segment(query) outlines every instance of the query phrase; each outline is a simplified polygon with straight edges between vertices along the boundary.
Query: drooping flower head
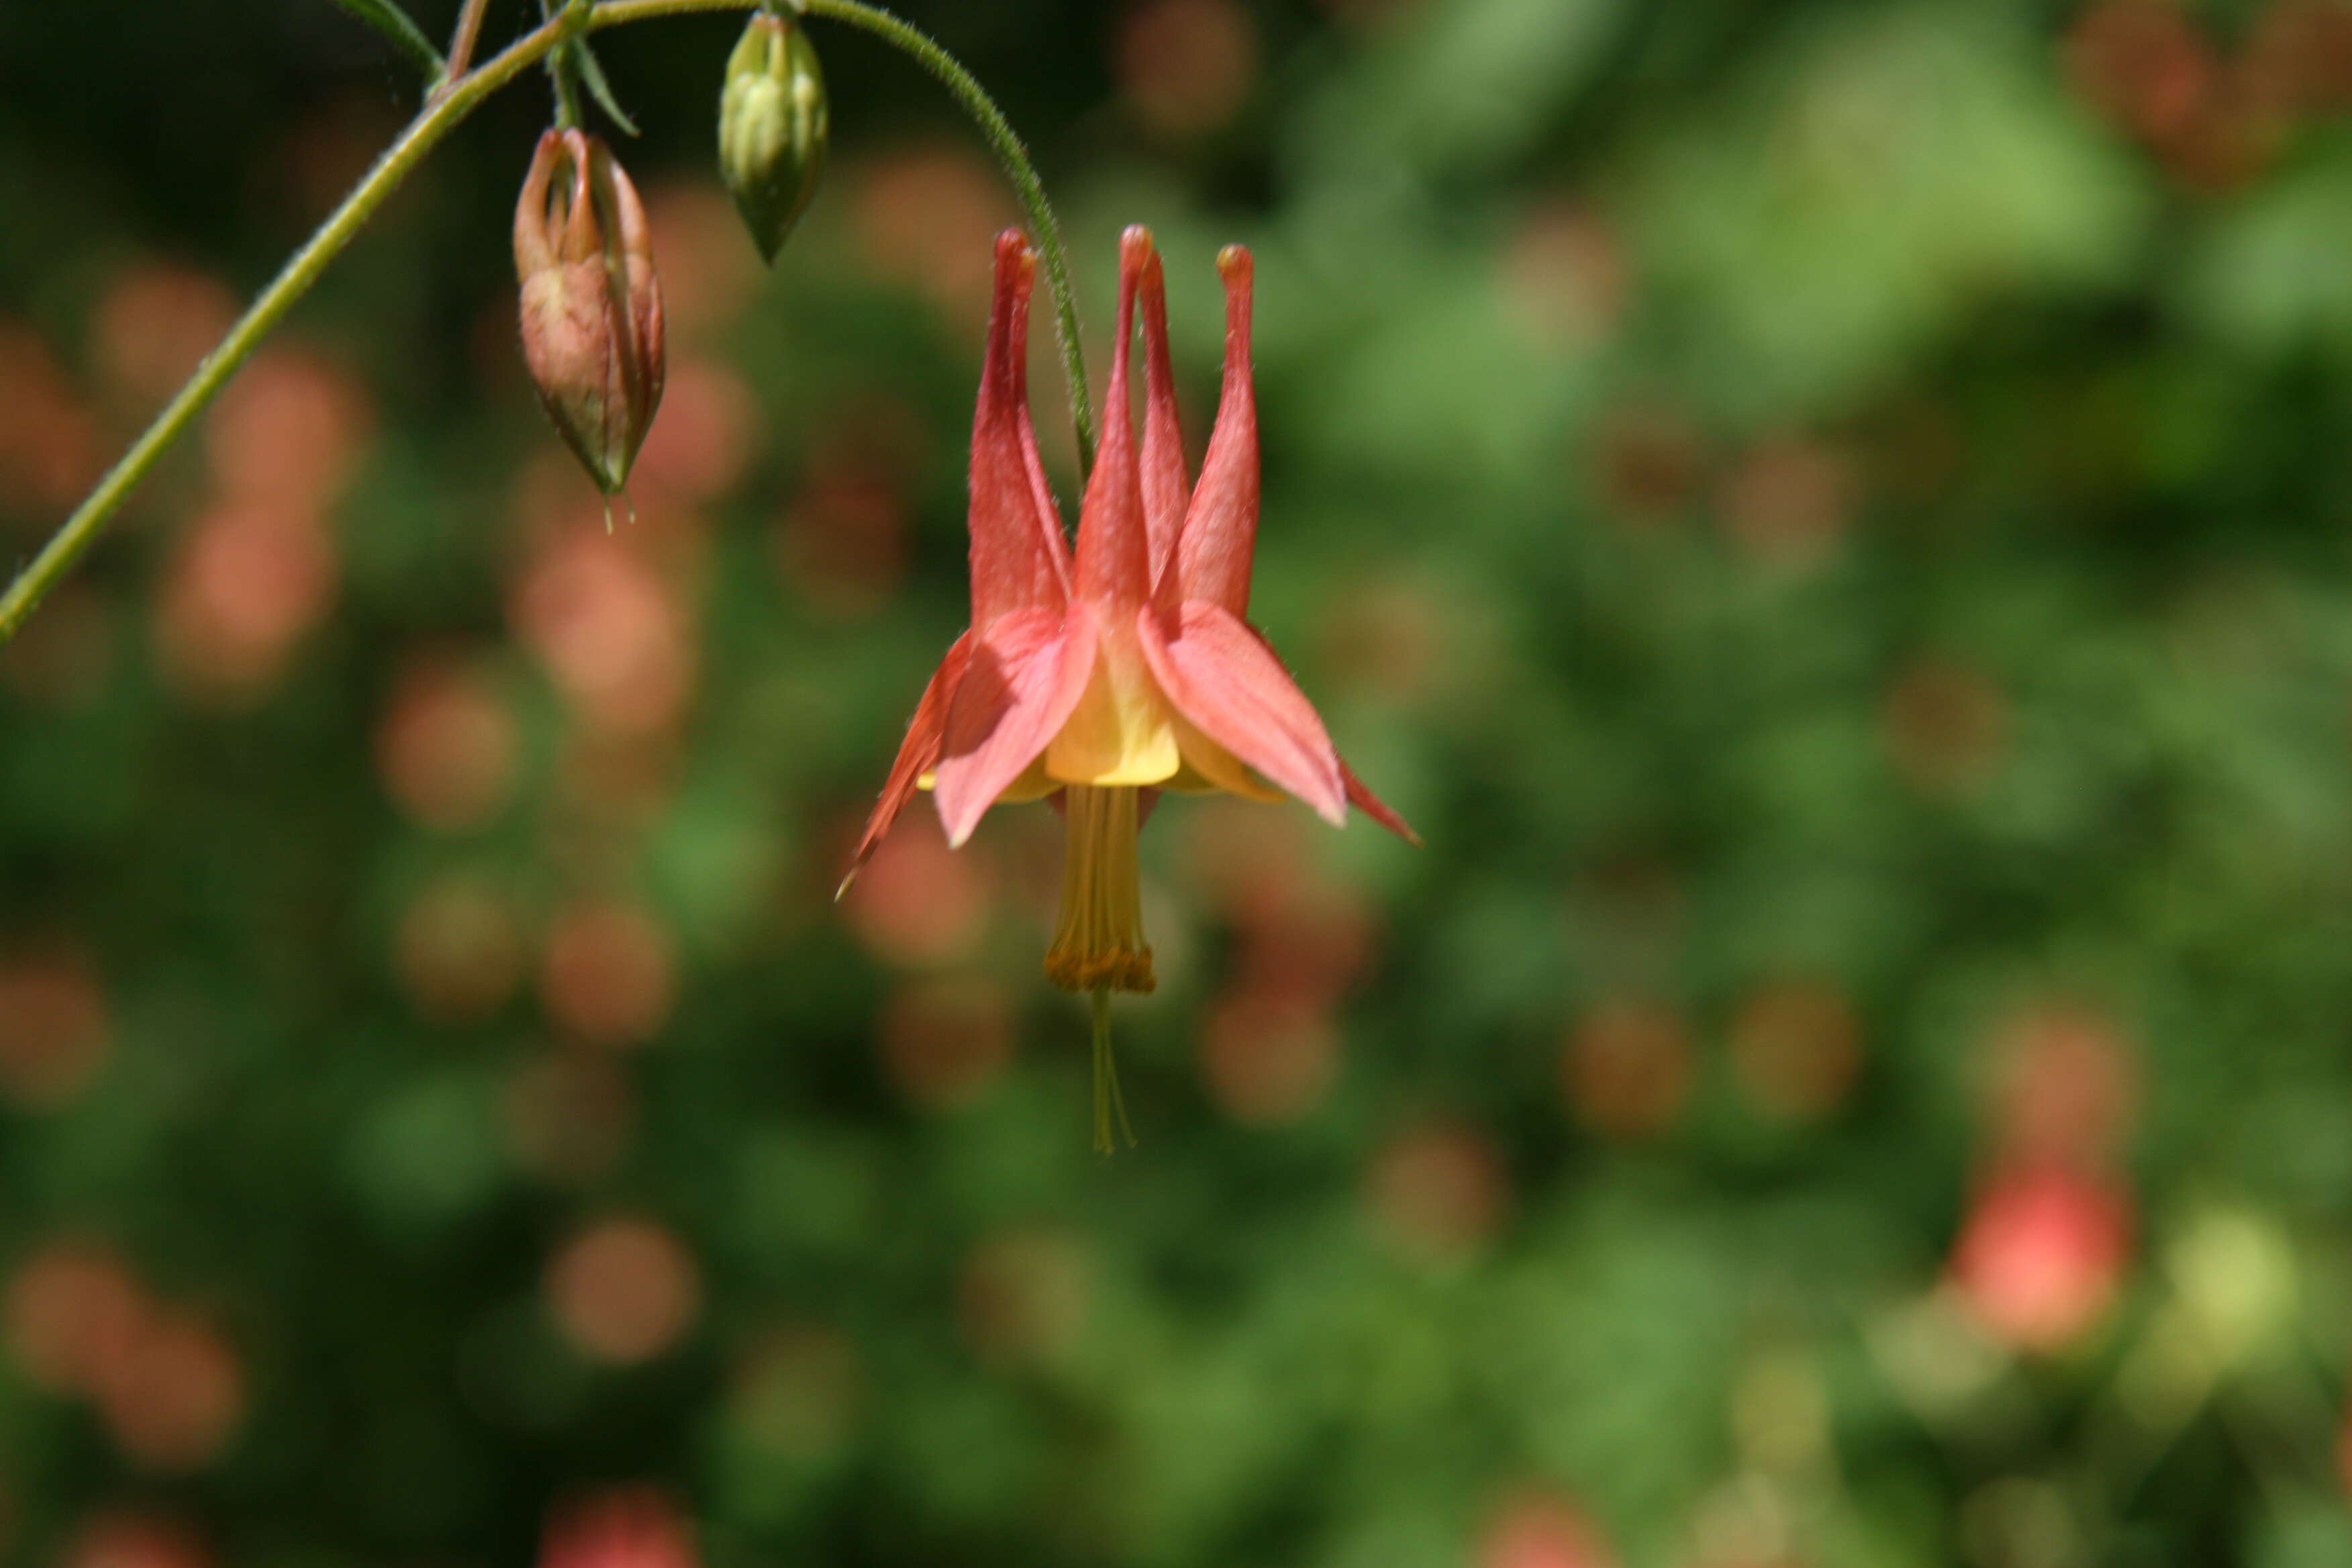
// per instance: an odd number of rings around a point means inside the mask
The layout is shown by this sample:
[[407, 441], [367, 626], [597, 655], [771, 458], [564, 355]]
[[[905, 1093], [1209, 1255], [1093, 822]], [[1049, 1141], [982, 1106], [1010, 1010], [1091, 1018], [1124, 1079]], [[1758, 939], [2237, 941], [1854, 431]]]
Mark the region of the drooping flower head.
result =
[[[1247, 250], [1231, 246], [1218, 258], [1228, 300], [1224, 376], [1218, 417], [1197, 487], [1188, 482], [1169, 354], [1162, 268], [1146, 229], [1122, 236], [1118, 312], [1101, 446], [1084, 496], [1075, 557], [1068, 549], [1037, 450], [1025, 384], [1028, 310], [1035, 257], [1017, 230], [999, 236], [993, 307], [974, 425], [970, 486], [971, 620], [928, 686], [855, 858], [862, 865], [918, 788], [931, 787], [950, 845], [961, 846], [993, 804], [1055, 797], [1066, 825], [1067, 848], [1059, 928], [1045, 966], [1056, 985], [1097, 996], [1097, 1142], [1106, 1146], [1117, 1096], [1103, 1021], [1108, 992], [1152, 989], [1151, 954], [1141, 930], [1135, 837], [1160, 791], [1224, 792], [1276, 802], [1286, 791], [1339, 826], [1351, 802], [1412, 842], [1412, 830], [1346, 768], [1311, 704], [1246, 616], [1259, 500], [1259, 455], [1251, 363], [1253, 266]], [[1139, 445], [1129, 416], [1130, 341], [1141, 308], [1146, 409]]]
[[512, 234], [520, 290], [520, 331], [526, 361], [543, 405], [564, 439], [607, 497], [621, 491], [661, 400], [666, 374], [665, 315], [646, 214], [630, 178], [601, 141], [573, 128], [542, 133], [519, 200]]

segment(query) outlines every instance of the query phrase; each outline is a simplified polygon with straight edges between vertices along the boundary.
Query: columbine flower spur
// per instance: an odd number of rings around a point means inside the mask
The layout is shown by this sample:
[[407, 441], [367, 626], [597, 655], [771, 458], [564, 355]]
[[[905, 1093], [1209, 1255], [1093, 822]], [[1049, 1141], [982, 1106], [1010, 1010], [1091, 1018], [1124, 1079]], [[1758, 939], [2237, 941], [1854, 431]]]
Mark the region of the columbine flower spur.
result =
[[[1153, 989], [1151, 953], [1141, 929], [1136, 836], [1160, 791], [1225, 791], [1263, 802], [1292, 795], [1339, 826], [1350, 803], [1412, 843], [1419, 840], [1339, 758], [1315, 710], [1246, 616], [1260, 490], [1259, 453], [1251, 363], [1253, 262], [1246, 249], [1230, 246], [1218, 258], [1228, 302], [1221, 405], [1198, 485], [1189, 492], [1169, 356], [1163, 275], [1149, 233], [1139, 226], [1122, 236], [1118, 331], [1100, 452], [1086, 488], [1074, 560], [1043, 472], [1025, 392], [1026, 338], [1035, 256], [1018, 230], [998, 237], [993, 304], [974, 425], [970, 480], [971, 626], [950, 648], [923, 695], [852, 863], [853, 877], [919, 788], [931, 789], [950, 845], [961, 847], [992, 804], [1053, 798], [1067, 825], [1059, 926], [1044, 967], [1055, 984], [1095, 998], [1096, 1146], [1108, 1150], [1114, 1121], [1126, 1129], [1106, 1027], [1109, 993]], [[1129, 412], [1129, 345], [1139, 301], [1145, 350], [1145, 416], [1139, 452]]]

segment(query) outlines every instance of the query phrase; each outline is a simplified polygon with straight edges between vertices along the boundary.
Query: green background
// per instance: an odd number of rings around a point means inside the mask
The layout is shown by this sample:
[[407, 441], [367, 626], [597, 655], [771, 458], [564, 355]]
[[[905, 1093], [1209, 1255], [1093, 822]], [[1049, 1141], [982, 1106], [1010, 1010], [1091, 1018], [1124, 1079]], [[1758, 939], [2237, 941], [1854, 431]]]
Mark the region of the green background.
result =
[[[1751, 4], [1744, 0], [941, 0], [908, 5], [999, 93], [1060, 203], [1098, 368], [1120, 226], [1158, 233], [1195, 454], [1215, 399], [1218, 245], [1255, 247], [1266, 494], [1255, 608], [1360, 772], [1417, 825], [1425, 850], [1288, 807], [1171, 801], [1145, 835], [1146, 908], [1163, 984], [1117, 1013], [1137, 1151], [1089, 1153], [1085, 1010], [1042, 981], [1060, 843], [1048, 812], [1005, 808], [955, 858], [920, 805], [846, 901], [832, 887], [930, 666], [964, 623], [962, 471], [992, 231], [1016, 215], [969, 130], [908, 61], [819, 23], [837, 140], [824, 190], [772, 274], [761, 271], [716, 183], [711, 118], [733, 19], [668, 21], [604, 36], [672, 310], [670, 395], [614, 532], [540, 416], [514, 347], [507, 221], [546, 99], [534, 79], [470, 121], [358, 243], [0, 661], [0, 1542], [11, 1561], [299, 1568], [527, 1561], [552, 1509], [616, 1486], [656, 1486], [711, 1563], [1546, 1567], [2352, 1563], [2336, 1451], [2352, 1247], [2352, 12], [2330, 0]], [[415, 104], [405, 68], [326, 0], [0, 0], [0, 537], [25, 557]], [[1073, 489], [1056, 365], [1040, 331], [1034, 388], [1058, 490]]]

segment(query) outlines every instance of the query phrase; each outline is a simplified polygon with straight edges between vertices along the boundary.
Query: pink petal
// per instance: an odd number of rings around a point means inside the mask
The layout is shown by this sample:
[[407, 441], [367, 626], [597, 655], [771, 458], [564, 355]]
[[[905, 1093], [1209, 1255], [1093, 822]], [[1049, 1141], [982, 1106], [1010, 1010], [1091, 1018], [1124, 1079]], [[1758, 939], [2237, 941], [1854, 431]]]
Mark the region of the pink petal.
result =
[[934, 772], [935, 800], [951, 847], [962, 845], [996, 798], [1041, 754], [1078, 703], [1094, 666], [1097, 641], [1093, 618], [1081, 605], [1066, 615], [1036, 607], [1012, 612], [992, 623], [981, 635], [950, 703]]
[[835, 896], [841, 896], [886, 837], [897, 816], [917, 792], [919, 778], [936, 763], [950, 704], [969, 660], [974, 638], [968, 630], [952, 645], [924, 689], [901, 746]]
[[1042, 468], [1034, 463], [1034, 438], [1026, 414], [1025, 366], [1029, 300], [1034, 275], [1034, 255], [1018, 230], [1006, 230], [997, 240], [994, 297], [971, 443], [969, 520], [972, 624], [980, 627], [1015, 609], [1040, 605], [1058, 610], [1066, 600], [1069, 574], [1060, 527], [1042, 485]]
[[1149, 574], [1153, 585], [1172, 583], [1171, 570], [1188, 503], [1188, 478], [1169, 345], [1163, 268], [1156, 253], [1150, 256], [1141, 279], [1139, 294], [1145, 356], [1146, 392], [1141, 458], [1141, 493], [1148, 541]]
[[1026, 347], [1031, 294], [1025, 288], [1016, 297], [1014, 319], [1008, 337], [1016, 347], [1010, 356], [1011, 401], [1014, 408], [1020, 446], [1044, 539], [1044, 545], [1063, 598], [1066, 599], [1072, 577], [1072, 564], [1060, 513], [1045, 473], [1028, 398]]
[[1341, 757], [1339, 763], [1348, 800], [1373, 820], [1414, 847], [1423, 847], [1423, 840], [1403, 818], [1377, 796]]
[[1161, 592], [1163, 607], [1171, 601], [1198, 601], [1218, 605], [1238, 618], [1246, 616], [1261, 490], [1260, 457], [1251, 360], [1254, 264], [1245, 247], [1229, 245], [1218, 258], [1228, 298], [1224, 374], [1219, 410], [1199, 483], [1194, 492], [1179, 540], [1175, 590]]
[[1268, 647], [1247, 626], [1219, 605], [1188, 600], [1181, 608], [1176, 636], [1169, 637], [1160, 612], [1149, 608], [1138, 617], [1139, 639], [1151, 671], [1176, 709], [1212, 740], [1338, 826], [1345, 822], [1347, 794], [1336, 752], [1314, 708]]
[[1136, 290], [1151, 252], [1149, 232], [1139, 226], [1129, 227], [1122, 237], [1118, 322], [1111, 373], [1102, 405], [1102, 429], [1096, 462], [1083, 501], [1074, 581], [1076, 595], [1099, 605], [1113, 605], [1124, 610], [1144, 603], [1150, 592], [1149, 552], [1129, 393], [1129, 341], [1133, 330]]

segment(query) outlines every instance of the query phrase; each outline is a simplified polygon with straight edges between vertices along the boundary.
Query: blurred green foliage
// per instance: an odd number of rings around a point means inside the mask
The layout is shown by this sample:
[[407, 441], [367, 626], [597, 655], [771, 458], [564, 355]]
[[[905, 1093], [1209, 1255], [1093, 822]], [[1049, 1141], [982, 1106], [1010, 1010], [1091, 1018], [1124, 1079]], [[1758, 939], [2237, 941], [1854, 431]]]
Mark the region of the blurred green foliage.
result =
[[[644, 136], [620, 149], [653, 206], [676, 335], [670, 393], [615, 534], [541, 420], [516, 359], [505, 222], [545, 104], [535, 84], [502, 98], [394, 203], [0, 664], [0, 1535], [10, 1561], [275, 1567], [522, 1561], [560, 1501], [624, 1482], [665, 1488], [712, 1563], [1315, 1564], [1331, 1568], [2352, 1563], [2336, 1447], [2352, 1264], [2352, 10], [2333, 0], [1720, 4], [1720, 0], [947, 0], [907, 6], [988, 80], [1038, 151], [1099, 324], [1123, 223], [1160, 235], [1195, 451], [1214, 396], [1219, 243], [1256, 247], [1267, 493], [1256, 609], [1360, 770], [1422, 829], [1425, 852], [1287, 808], [1171, 802], [1145, 838], [1162, 992], [1118, 1011], [1138, 1152], [1087, 1153], [1083, 1016], [1038, 977], [1059, 847], [1048, 813], [1004, 809], [956, 857], [920, 808], [840, 906], [832, 887], [929, 668], [963, 621], [961, 474], [991, 232], [1013, 214], [971, 136], [904, 61], [821, 28], [838, 157], [774, 273], [760, 271], [716, 182], [710, 122], [733, 17], [630, 28], [601, 52]], [[172, 5], [0, 6], [0, 531], [26, 555], [414, 102], [404, 66], [326, 0]], [[1066, 498], [1071, 447], [1041, 341], [1038, 416]]]

